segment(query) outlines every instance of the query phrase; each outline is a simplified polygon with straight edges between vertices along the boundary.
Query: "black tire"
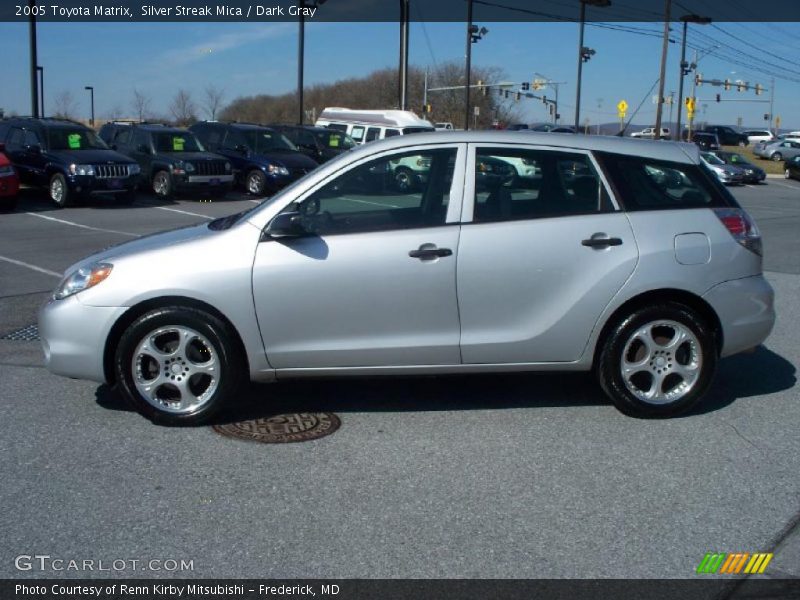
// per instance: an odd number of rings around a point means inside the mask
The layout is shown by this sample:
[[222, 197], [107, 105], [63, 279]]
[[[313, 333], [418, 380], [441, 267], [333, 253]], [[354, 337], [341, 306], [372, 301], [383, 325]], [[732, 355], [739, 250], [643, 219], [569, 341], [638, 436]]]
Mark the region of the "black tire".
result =
[[395, 170], [394, 177], [394, 182], [396, 190], [402, 193], [412, 192], [416, 186], [416, 177], [413, 171], [406, 167], [399, 167]]
[[263, 196], [266, 188], [266, 175], [259, 169], [253, 169], [247, 173], [244, 183], [244, 187], [248, 194], [256, 196]]
[[739, 146], [739, 147], [743, 148], [747, 146], [748, 145], [748, 141], [744, 140], [740, 140], [738, 144]]
[[[216, 317], [202, 310], [180, 306], [171, 306], [152, 310], [135, 320], [122, 335], [115, 353], [114, 364], [117, 386], [125, 399], [136, 411], [157, 423], [167, 425], [196, 425], [206, 422], [235, 397], [246, 379], [245, 364], [234, 334], [226, 324]], [[198, 347], [218, 365], [217, 378], [197, 373], [196, 385], [201, 391], [210, 392], [196, 407], [187, 407], [184, 412], [171, 411], [166, 405], [171, 399], [161, 397], [162, 391], [168, 395], [182, 385], [190, 391], [194, 375], [181, 373], [181, 369], [188, 363], [179, 358], [182, 352], [174, 350], [172, 354], [160, 354], [155, 350], [142, 350], [134, 364], [134, 356], [140, 343], [149, 337], [151, 347], [156, 347], [162, 337], [166, 342], [171, 334], [170, 327], [191, 330], [200, 335], [187, 344], [187, 351], [182, 354], [188, 357], [190, 345], [199, 342]], [[137, 380], [141, 386], [153, 382], [155, 400], [149, 401], [137, 387]], [[151, 375], [156, 372], [155, 378], [139, 377], [144, 369]], [[157, 355], [162, 361], [155, 360], [148, 355]], [[185, 378], [186, 382], [182, 383], [180, 376]], [[163, 383], [156, 383], [160, 377]], [[162, 366], [165, 370], [162, 379]], [[188, 393], [187, 398], [195, 397]], [[205, 388], [206, 379], [210, 380]], [[172, 370], [177, 365], [177, 372]]]
[[[619, 410], [627, 415], [642, 418], [660, 418], [669, 417], [687, 411], [701, 401], [711, 385], [716, 368], [718, 354], [715, 332], [692, 308], [675, 302], [665, 302], [635, 310], [617, 323], [601, 343], [603, 344], [595, 369], [601, 388]], [[653, 357], [651, 361], [641, 368], [631, 379], [648, 370], [656, 371], [660, 366], [654, 362], [658, 358], [666, 363], [658, 373], [665, 373], [661, 386], [680, 377], [672, 370], [693, 354], [699, 359], [696, 379], [690, 389], [681, 395], [677, 395], [680, 385], [675, 387], [676, 397], [672, 400], [662, 403], [649, 402], [636, 396], [630, 389], [638, 389], [639, 379], [635, 384], [624, 380], [622, 373], [622, 362], [626, 352], [638, 351], [635, 347], [636, 341], [631, 342], [637, 332], [649, 326], [669, 331], [670, 327], [659, 322], [674, 322], [693, 333], [699, 347], [692, 350], [693, 341], [682, 342], [671, 355], [664, 350], [665, 346], [656, 344], [655, 351], [646, 352], [637, 360]], [[654, 378], [650, 384], [651, 391], [654, 386]]]
[[787, 180], [792, 178], [790, 169], [786, 168], [784, 172], [784, 178], [787, 179]]
[[780, 152], [776, 152], [770, 157], [772, 161], [779, 162], [783, 160], [782, 154]]
[[168, 171], [160, 170], [153, 175], [152, 186], [153, 193], [159, 198], [166, 199], [170, 198], [174, 192], [171, 177]]
[[58, 208], [63, 208], [69, 205], [72, 200], [71, 195], [65, 176], [60, 173], [56, 173], [51, 176], [48, 189], [49, 196], [52, 203]]

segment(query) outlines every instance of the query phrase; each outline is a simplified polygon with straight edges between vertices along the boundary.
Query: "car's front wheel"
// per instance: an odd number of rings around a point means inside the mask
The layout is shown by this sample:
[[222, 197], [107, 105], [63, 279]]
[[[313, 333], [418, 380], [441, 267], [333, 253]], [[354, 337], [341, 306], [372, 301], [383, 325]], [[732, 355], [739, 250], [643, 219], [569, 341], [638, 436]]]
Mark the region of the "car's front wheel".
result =
[[54, 205], [59, 208], [64, 208], [68, 203], [70, 199], [70, 191], [65, 176], [60, 173], [56, 173], [51, 176], [49, 184], [49, 196]]
[[774, 162], [779, 162], [783, 160], [782, 154], [778, 152], [776, 152], [771, 156], [771, 160], [776, 161]]
[[165, 199], [171, 197], [173, 190], [172, 181], [170, 175], [167, 171], [159, 171], [153, 176], [152, 188], [155, 195], [160, 198]]
[[718, 354], [713, 330], [695, 311], [681, 304], [668, 302], [636, 310], [616, 324], [604, 343], [596, 368], [601, 387], [619, 410], [632, 416], [652, 418], [671, 416], [688, 410], [702, 399], [711, 384], [716, 367]]
[[266, 188], [266, 176], [260, 169], [253, 169], [246, 175], [245, 185], [246, 191], [250, 194], [256, 196], [263, 196]]
[[244, 380], [243, 362], [236, 345], [234, 335], [226, 324], [212, 314], [193, 308], [173, 306], [153, 310], [136, 319], [122, 335], [115, 354], [115, 371], [119, 389], [133, 408], [155, 422], [170, 425], [193, 425], [207, 421], [232, 399]]

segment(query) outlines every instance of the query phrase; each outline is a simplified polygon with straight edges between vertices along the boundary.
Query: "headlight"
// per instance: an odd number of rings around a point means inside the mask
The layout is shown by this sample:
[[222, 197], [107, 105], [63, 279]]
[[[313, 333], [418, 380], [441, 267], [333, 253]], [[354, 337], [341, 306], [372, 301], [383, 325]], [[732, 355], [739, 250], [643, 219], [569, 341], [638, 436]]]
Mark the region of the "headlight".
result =
[[139, 164], [135, 163], [129, 165], [129, 174], [138, 174], [141, 172], [141, 168]]
[[288, 176], [289, 172], [287, 168], [283, 166], [275, 165], [272, 164], [267, 167], [268, 174], [277, 175]]
[[230, 172], [232, 168], [231, 163], [227, 162], [225, 164], [225, 170], [226, 172]]
[[91, 176], [95, 176], [93, 165], [78, 164], [72, 164], [69, 166], [69, 170], [72, 175]]
[[0, 176], [10, 176], [14, 174], [14, 170], [12, 166], [11, 165], [8, 165], [4, 166], [0, 166]]
[[187, 161], [184, 165], [185, 170], [187, 173], [191, 173], [195, 172], [195, 167], [192, 163], [188, 162]]
[[87, 267], [83, 267], [69, 274], [59, 285], [53, 294], [53, 298], [57, 300], [63, 299], [77, 293], [93, 287], [106, 279], [112, 273], [113, 265], [109, 263], [96, 263]]

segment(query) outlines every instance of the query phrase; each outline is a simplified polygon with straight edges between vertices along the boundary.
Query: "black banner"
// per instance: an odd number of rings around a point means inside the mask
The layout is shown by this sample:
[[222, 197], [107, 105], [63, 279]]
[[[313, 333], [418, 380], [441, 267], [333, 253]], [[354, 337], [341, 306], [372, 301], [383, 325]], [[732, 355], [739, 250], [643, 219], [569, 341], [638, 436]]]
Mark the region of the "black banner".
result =
[[795, 599], [800, 597], [800, 580], [710, 578], [666, 580], [255, 580], [103, 580], [0, 580], [0, 596], [1, 600], [22, 599], [53, 600], [203, 600], [220, 598], [247, 600], [263, 600], [267, 598], [279, 598], [283, 600], [308, 600], [312, 598], [343, 600], [450, 600], [530, 600], [538, 598], [550, 600], [594, 600], [598, 599], [631, 600], [656, 600]]
[[[268, 0], [55, 0], [36, 0], [33, 6], [26, 0], [3, 0], [0, 4], [0, 21], [27, 21], [31, 15], [42, 21], [75, 22], [192, 22], [277, 22], [296, 21], [302, 16], [310, 22], [394, 22], [400, 19], [400, 1], [396, 0]], [[433, 22], [457, 22], [467, 20], [467, 3], [472, 2], [475, 20], [486, 22], [561, 21], [579, 21], [582, 0], [438, 0], [431, 2], [409, 0], [410, 20]], [[744, 5], [723, 0], [673, 0], [671, 4], [671, 20], [677, 22], [685, 15], [701, 15], [718, 22], [759, 22], [800, 21], [800, 3], [793, 0], [762, 0]], [[585, 20], [602, 22], [656, 22], [664, 20], [665, 0], [629, 0], [625, 2], [612, 1], [608, 6], [590, 0], [585, 3]]]

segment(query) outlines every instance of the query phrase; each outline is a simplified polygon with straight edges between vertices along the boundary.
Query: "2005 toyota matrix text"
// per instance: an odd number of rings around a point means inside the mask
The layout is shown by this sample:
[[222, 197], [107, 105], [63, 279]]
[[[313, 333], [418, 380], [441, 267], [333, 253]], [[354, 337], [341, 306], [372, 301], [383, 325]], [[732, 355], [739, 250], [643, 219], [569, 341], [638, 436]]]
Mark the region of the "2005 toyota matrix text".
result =
[[762, 243], [756, 224], [702, 163], [697, 148], [687, 144], [568, 135], [508, 132], [454, 132], [407, 136], [371, 143], [340, 156], [249, 211], [199, 225], [146, 237], [101, 251], [72, 266], [38, 317], [48, 369], [57, 374], [115, 384], [132, 406], [154, 421], [170, 424], [197, 423], [210, 419], [246, 381], [337, 375], [387, 375], [549, 370], [594, 371], [602, 389], [620, 410], [634, 416], [665, 417], [690, 409], [709, 391], [718, 359], [756, 347], [768, 336], [774, 324], [773, 291], [762, 275]]

